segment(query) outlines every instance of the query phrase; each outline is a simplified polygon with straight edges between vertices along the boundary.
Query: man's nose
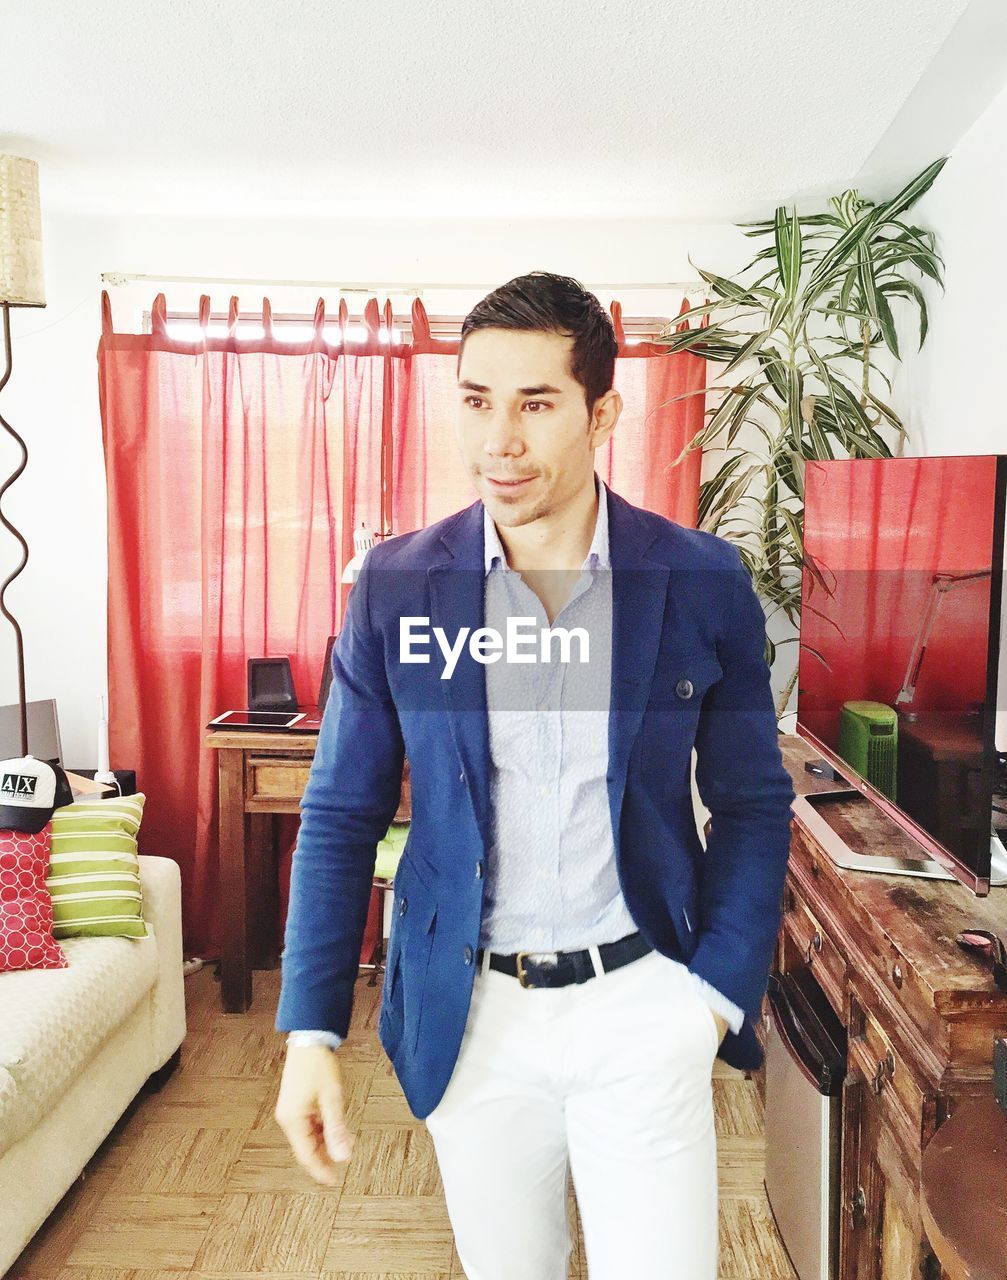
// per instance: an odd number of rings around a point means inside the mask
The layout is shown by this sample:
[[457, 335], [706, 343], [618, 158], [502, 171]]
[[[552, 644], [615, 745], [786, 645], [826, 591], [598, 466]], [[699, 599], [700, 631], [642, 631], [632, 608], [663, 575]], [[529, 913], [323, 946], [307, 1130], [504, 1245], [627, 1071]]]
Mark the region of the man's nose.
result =
[[489, 417], [485, 420], [483, 446], [485, 452], [492, 456], [518, 454], [524, 451], [523, 440], [518, 426], [510, 415], [504, 412]]

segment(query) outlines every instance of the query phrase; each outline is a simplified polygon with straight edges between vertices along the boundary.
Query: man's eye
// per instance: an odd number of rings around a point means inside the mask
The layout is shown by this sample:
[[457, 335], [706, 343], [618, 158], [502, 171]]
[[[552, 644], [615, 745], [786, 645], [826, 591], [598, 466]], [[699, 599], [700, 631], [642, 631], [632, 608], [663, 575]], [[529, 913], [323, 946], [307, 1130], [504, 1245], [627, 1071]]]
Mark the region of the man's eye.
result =
[[546, 402], [537, 401], [533, 401], [528, 403], [529, 405], [536, 404], [544, 408], [552, 407]]
[[481, 400], [481, 397], [475, 396], [469, 396], [465, 398], [464, 403], [470, 405], [476, 400]]

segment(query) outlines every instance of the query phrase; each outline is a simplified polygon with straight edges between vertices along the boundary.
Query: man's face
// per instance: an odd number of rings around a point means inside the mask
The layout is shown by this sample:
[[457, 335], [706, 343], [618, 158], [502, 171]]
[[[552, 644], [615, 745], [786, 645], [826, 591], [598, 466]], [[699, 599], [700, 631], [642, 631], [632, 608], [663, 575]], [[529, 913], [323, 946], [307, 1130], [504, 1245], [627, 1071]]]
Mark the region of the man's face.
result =
[[568, 366], [574, 339], [554, 333], [486, 328], [474, 331], [465, 339], [458, 379], [456, 432], [464, 464], [471, 475], [479, 495], [494, 521], [503, 526], [520, 526], [559, 509], [588, 482], [594, 471], [594, 452], [610, 435], [623, 404], [617, 392], [611, 391], [598, 401], [589, 421], [583, 387], [571, 377]]

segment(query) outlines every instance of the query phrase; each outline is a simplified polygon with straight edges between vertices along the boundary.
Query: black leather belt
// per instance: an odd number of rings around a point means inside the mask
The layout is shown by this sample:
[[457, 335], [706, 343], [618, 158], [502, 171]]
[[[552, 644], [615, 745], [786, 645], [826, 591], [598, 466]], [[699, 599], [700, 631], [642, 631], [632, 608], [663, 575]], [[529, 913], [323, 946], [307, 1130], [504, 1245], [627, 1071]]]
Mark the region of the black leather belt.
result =
[[[528, 956], [539, 952], [523, 952], [508, 954], [490, 952], [489, 967], [518, 978], [522, 987], [560, 987], [574, 983], [582, 983], [596, 976], [589, 949], [555, 953], [556, 961], [531, 961]], [[653, 949], [638, 930], [612, 943], [601, 944], [598, 949], [604, 971], [608, 972], [643, 956]], [[477, 964], [482, 965], [484, 958], [484, 947], [477, 950]]]

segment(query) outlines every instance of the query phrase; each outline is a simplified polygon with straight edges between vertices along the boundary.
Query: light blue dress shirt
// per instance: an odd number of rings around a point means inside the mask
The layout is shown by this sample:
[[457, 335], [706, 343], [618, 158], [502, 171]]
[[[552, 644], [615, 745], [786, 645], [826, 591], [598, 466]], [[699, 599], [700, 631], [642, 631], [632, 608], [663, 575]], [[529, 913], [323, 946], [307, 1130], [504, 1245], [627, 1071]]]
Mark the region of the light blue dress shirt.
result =
[[[494, 522], [484, 508], [485, 625], [505, 634], [508, 618], [528, 618], [526, 637], [548, 627], [584, 630], [590, 643], [586, 661], [573, 633], [569, 661], [561, 661], [555, 642], [552, 661], [506, 662], [503, 658], [485, 665], [490, 750], [493, 841], [488, 854], [479, 946], [503, 953], [530, 952], [532, 959], [554, 959], [557, 951], [578, 950], [613, 941], [637, 930], [619, 885], [607, 788], [612, 606], [607, 487], [596, 475], [597, 516], [591, 545], [566, 603], [550, 625], [542, 601], [508, 563]], [[708, 1004], [726, 1019], [733, 1032], [740, 1031], [745, 1013], [721, 992], [681, 964]], [[329, 1031], [290, 1032], [290, 1043], [323, 1043], [336, 1048], [343, 1038]]]

